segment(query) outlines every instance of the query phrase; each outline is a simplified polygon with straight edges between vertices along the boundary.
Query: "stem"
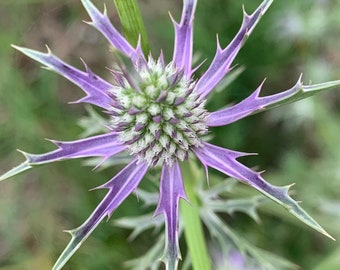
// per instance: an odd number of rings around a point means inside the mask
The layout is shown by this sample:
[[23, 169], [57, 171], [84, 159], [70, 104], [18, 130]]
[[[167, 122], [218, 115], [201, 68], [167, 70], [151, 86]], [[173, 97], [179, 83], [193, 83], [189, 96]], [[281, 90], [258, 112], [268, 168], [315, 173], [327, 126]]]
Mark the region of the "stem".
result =
[[141, 40], [141, 45], [145, 56], [149, 55], [150, 49], [148, 39], [145, 27], [137, 1], [138, 0], [114, 0], [114, 3], [118, 12], [118, 13], [126, 39], [129, 41], [131, 45], [136, 46], [140, 36]]
[[191, 259], [193, 270], [211, 270], [211, 264], [210, 259], [205, 242], [203, 229], [200, 217], [199, 210], [199, 199], [195, 191], [195, 187], [199, 180], [203, 179], [201, 172], [192, 161], [187, 163], [182, 166], [182, 170], [183, 178], [185, 183], [185, 187], [186, 193], [190, 203], [180, 203], [180, 209], [181, 217], [183, 221], [184, 229], [184, 233], [186, 241], [188, 247], [188, 251]]

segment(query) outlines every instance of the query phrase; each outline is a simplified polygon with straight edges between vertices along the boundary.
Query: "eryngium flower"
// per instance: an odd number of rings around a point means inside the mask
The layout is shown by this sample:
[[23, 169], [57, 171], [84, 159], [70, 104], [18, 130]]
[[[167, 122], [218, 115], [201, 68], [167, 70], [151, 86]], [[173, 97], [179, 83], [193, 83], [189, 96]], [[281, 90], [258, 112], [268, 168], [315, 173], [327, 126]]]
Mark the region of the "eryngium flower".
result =
[[105, 160], [119, 153], [126, 151], [131, 154], [132, 161], [109, 181], [100, 187], [108, 189], [108, 193], [91, 215], [80, 227], [70, 231], [72, 239], [57, 261], [53, 269], [60, 269], [102, 220], [113, 212], [138, 185], [149, 169], [161, 166], [160, 193], [158, 206], [154, 214], [163, 214], [165, 219], [167, 238], [163, 260], [168, 268], [176, 269], [180, 256], [178, 244], [178, 204], [180, 198], [186, 198], [181, 175], [180, 163], [187, 161], [191, 154], [196, 155], [206, 169], [210, 167], [251, 186], [286, 208], [294, 215], [313, 228], [330, 237], [288, 194], [289, 186], [279, 187], [267, 183], [259, 173], [253, 171], [237, 161], [237, 158], [250, 154], [238, 152], [212, 145], [203, 139], [209, 127], [226, 125], [263, 110], [310, 96], [319, 91], [340, 84], [340, 81], [304, 86], [300, 78], [292, 88], [280, 93], [263, 97], [259, 96], [262, 84], [249, 97], [237, 104], [214, 112], [208, 112], [205, 108], [205, 99], [215, 87], [230, 71], [232, 62], [262, 16], [271, 4], [273, 0], [266, 0], [249, 16], [245, 11], [242, 24], [235, 37], [227, 47], [223, 48], [218, 42], [215, 56], [206, 72], [199, 78], [195, 78], [193, 74], [196, 69], [192, 67], [193, 29], [194, 14], [197, 0], [184, 0], [182, 15], [179, 24], [174, 19], [175, 37], [173, 57], [171, 63], [165, 64], [162, 53], [157, 60], [150, 56], [146, 59], [141, 49], [140, 43], [134, 48], [110, 23], [105, 10], [102, 14], [89, 0], [81, 0], [92, 21], [88, 23], [101, 32], [115, 49], [128, 58], [132, 64], [129, 70], [123, 63], [112, 71], [112, 82], [108, 82], [95, 74], [85, 65], [86, 71], [79, 70], [65, 63], [54, 55], [49, 49], [47, 53], [38, 52], [30, 49], [14, 46], [18, 50], [41, 63], [47, 68], [55, 71], [77, 85], [85, 92], [86, 96], [78, 101], [100, 106], [110, 119], [110, 124], [104, 134], [69, 142], [51, 141], [57, 146], [56, 150], [43, 154], [31, 154], [23, 152], [27, 160], [3, 175], [1, 181], [36, 165], [68, 159], [88, 157], [101, 157]]

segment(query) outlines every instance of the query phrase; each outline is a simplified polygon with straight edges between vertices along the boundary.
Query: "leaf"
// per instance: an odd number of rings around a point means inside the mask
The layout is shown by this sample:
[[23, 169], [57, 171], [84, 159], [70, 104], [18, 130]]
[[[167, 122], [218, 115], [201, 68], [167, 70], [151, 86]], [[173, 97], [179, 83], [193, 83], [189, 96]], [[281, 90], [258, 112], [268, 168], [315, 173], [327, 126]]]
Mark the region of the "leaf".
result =
[[130, 43], [135, 47], [141, 38], [141, 43], [142, 49], [145, 55], [149, 55], [150, 49], [147, 34], [138, 4], [137, 0], [114, 0], [115, 5], [122, 25], [125, 36]]
[[207, 227], [212, 236], [218, 241], [221, 247], [223, 254], [229, 253], [230, 249], [234, 247], [239, 251], [243, 258], [245, 265], [252, 259], [258, 264], [260, 268], [254, 268], [257, 269], [269, 270], [288, 269], [298, 269], [297, 265], [290, 262], [266, 251], [260, 249], [250, 243], [245, 239], [240, 236], [234, 231], [230, 228], [213, 212], [207, 208], [202, 208], [202, 219]]

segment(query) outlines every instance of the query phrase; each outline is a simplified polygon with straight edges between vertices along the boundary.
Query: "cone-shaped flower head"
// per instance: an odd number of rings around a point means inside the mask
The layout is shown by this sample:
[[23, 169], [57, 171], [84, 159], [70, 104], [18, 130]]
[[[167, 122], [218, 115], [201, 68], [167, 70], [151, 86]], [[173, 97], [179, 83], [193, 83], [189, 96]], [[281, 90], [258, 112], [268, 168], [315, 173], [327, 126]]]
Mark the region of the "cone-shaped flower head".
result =
[[129, 75], [129, 81], [123, 76], [117, 80], [121, 83], [114, 91], [115, 100], [110, 111], [112, 115], [111, 120], [111, 124], [112, 130], [119, 133], [118, 139], [127, 147], [131, 154], [136, 156], [140, 162], [146, 162], [149, 166], [162, 165], [172, 166], [178, 160], [182, 161], [188, 158], [189, 150], [202, 146], [202, 141], [200, 137], [207, 132], [207, 118], [208, 114], [204, 108], [205, 103], [198, 93], [194, 91], [195, 83], [172, 63], [165, 66], [162, 58], [155, 61], [150, 57], [148, 63], [137, 68], [134, 77]]
[[127, 150], [133, 160], [119, 173], [99, 188], [108, 188], [108, 193], [89, 218], [79, 227], [70, 231], [72, 239], [57, 261], [53, 269], [60, 269], [102, 220], [113, 212], [136, 188], [148, 170], [156, 166], [163, 167], [160, 182], [160, 194], [156, 214], [164, 214], [167, 238], [163, 259], [168, 269], [176, 269], [180, 255], [178, 245], [178, 206], [180, 198], [186, 198], [179, 163], [188, 160], [189, 154], [195, 154], [206, 169], [210, 167], [251, 186], [278, 203], [309, 226], [330, 237], [317, 222], [310, 217], [288, 194], [289, 186], [283, 187], [274, 186], [266, 182], [259, 173], [255, 172], [238, 162], [237, 158], [248, 154], [226, 149], [209, 144], [201, 138], [207, 133], [209, 127], [226, 125], [252, 114], [274, 107], [310, 96], [322, 90], [340, 84], [340, 80], [317, 85], [303, 85], [301, 79], [290, 89], [270, 96], [260, 97], [261, 84], [254, 93], [238, 104], [213, 112], [208, 112], [205, 108], [205, 99], [215, 87], [230, 71], [232, 62], [262, 16], [271, 4], [273, 0], [266, 0], [250, 15], [244, 12], [242, 25], [235, 37], [227, 47], [222, 48], [218, 42], [215, 56], [206, 72], [198, 80], [192, 75], [195, 70], [192, 66], [193, 28], [194, 15], [197, 0], [184, 0], [181, 19], [179, 23], [172, 19], [175, 30], [175, 38], [173, 60], [165, 65], [162, 53], [158, 59], [144, 57], [139, 43], [135, 49], [110, 23], [105, 10], [102, 14], [89, 0], [81, 0], [91, 19], [89, 23], [100, 31], [115, 49], [123, 55], [116, 68], [111, 70], [113, 82], [108, 82], [95, 74], [85, 65], [86, 71], [81, 71], [67, 64], [52, 54], [50, 50], [45, 53], [15, 46], [18, 50], [41, 63], [46, 67], [60, 74], [81, 88], [86, 93], [85, 97], [77, 101], [88, 103], [101, 107], [110, 119], [107, 133], [70, 142], [51, 141], [57, 145], [56, 150], [43, 154], [31, 154], [23, 152], [27, 160], [0, 177], [1, 181], [37, 165], [67, 159], [87, 157], [101, 157], [105, 160]]

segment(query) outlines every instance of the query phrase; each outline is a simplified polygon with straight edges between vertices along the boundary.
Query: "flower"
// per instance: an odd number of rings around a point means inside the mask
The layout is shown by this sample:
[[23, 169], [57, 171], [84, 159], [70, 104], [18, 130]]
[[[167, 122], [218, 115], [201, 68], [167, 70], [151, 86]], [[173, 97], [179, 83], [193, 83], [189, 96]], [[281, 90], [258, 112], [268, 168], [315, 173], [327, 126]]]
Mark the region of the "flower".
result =
[[105, 12], [101, 13], [89, 0], [81, 0], [92, 21], [88, 22], [103, 34], [113, 47], [127, 58], [131, 65], [120, 63], [116, 69], [112, 70], [112, 83], [101, 78], [95, 74], [85, 65], [86, 71], [79, 70], [67, 64], [52, 54], [49, 48], [47, 54], [21, 47], [13, 46], [18, 50], [41, 63], [47, 68], [55, 71], [80, 87], [86, 93], [85, 97], [77, 101], [95, 105], [103, 109], [111, 120], [106, 133], [70, 142], [51, 141], [57, 146], [56, 150], [43, 154], [33, 154], [22, 152], [27, 160], [0, 177], [3, 180], [29, 169], [33, 166], [68, 159], [88, 157], [102, 157], [104, 161], [117, 154], [125, 151], [131, 154], [132, 161], [109, 181], [98, 188], [108, 188], [107, 194], [87, 220], [79, 227], [70, 231], [72, 239], [57, 261], [53, 269], [60, 269], [104, 218], [110, 215], [137, 187], [147, 171], [156, 167], [161, 167], [160, 194], [157, 208], [154, 214], [164, 214], [167, 237], [163, 260], [169, 269], [176, 269], [180, 257], [178, 243], [178, 206], [180, 197], [186, 199], [179, 163], [187, 161], [192, 154], [198, 158], [206, 170], [210, 167], [251, 186], [278, 203], [287, 208], [290, 212], [308, 225], [329, 237], [328, 233], [301, 208], [288, 194], [289, 186], [279, 187], [267, 183], [259, 173], [253, 171], [236, 160], [248, 154], [219, 147], [204, 141], [209, 128], [226, 125], [258, 112], [310, 96], [322, 90], [340, 84], [340, 80], [316, 85], [303, 85], [301, 79], [290, 89], [270, 96], [260, 97], [261, 85], [247, 98], [235, 105], [213, 112], [208, 112], [205, 108], [206, 98], [215, 87], [230, 71], [232, 62], [254, 28], [273, 1], [266, 0], [250, 15], [244, 12], [243, 21], [239, 31], [229, 45], [223, 49], [218, 41], [215, 56], [206, 72], [198, 79], [193, 75], [196, 69], [192, 67], [193, 29], [194, 14], [197, 0], [184, 0], [181, 19], [178, 24], [174, 19], [175, 37], [173, 57], [171, 63], [165, 64], [162, 53], [158, 59], [144, 56], [140, 43], [135, 48], [112, 26]]

